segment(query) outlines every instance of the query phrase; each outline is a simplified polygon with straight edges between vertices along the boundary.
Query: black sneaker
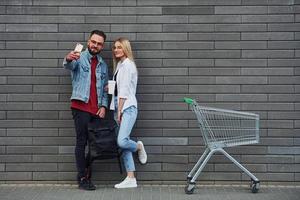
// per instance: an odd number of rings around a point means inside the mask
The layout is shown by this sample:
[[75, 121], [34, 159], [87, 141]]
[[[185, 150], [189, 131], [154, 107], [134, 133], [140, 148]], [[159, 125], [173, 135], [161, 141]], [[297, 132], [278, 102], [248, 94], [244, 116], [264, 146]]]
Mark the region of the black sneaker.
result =
[[89, 188], [92, 190], [95, 190], [96, 188], [96, 187], [92, 182], [90, 178], [88, 180], [89, 184]]
[[81, 178], [78, 174], [76, 178], [77, 178], [77, 184], [79, 185]]
[[93, 190], [97, 189], [96, 188], [95, 185], [90, 181], [92, 180], [87, 179], [85, 177], [81, 178], [81, 179], [79, 183], [79, 189], [86, 190], [90, 190], [88, 191]]

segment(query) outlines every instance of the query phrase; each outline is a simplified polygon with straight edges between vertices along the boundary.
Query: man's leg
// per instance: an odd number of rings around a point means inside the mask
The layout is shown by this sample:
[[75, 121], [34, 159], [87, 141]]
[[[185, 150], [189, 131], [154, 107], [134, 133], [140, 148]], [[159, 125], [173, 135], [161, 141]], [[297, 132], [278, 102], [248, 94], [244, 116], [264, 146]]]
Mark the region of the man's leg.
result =
[[92, 190], [94, 187], [86, 177], [86, 165], [87, 167], [85, 152], [85, 148], [87, 144], [88, 130], [88, 123], [90, 122], [91, 116], [89, 113], [82, 111], [74, 109], [72, 109], [72, 113], [75, 125], [76, 133], [76, 140], [75, 153], [76, 165], [78, 173], [77, 178], [79, 185], [80, 188], [88, 190]]

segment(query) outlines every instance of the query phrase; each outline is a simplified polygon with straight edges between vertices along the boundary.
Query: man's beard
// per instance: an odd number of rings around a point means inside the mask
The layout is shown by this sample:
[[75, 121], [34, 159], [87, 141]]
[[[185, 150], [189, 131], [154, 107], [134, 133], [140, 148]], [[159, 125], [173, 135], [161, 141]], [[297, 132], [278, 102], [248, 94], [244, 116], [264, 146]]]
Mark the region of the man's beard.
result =
[[99, 54], [100, 52], [100, 50], [95, 52], [93, 52], [89, 47], [88, 49], [89, 53], [94, 56], [95, 55]]

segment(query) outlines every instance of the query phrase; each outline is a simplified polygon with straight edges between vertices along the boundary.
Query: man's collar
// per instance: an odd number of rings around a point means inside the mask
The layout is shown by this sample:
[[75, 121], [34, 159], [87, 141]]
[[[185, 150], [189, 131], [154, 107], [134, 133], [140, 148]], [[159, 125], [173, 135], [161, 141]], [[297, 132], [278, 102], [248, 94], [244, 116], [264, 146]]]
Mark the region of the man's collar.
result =
[[[89, 49], [84, 50], [86, 51], [88, 60], [91, 62], [91, 58], [94, 56], [91, 54], [90, 53], [88, 50]], [[101, 54], [96, 54], [98, 62], [103, 63], [103, 60], [101, 56], [99, 55]]]

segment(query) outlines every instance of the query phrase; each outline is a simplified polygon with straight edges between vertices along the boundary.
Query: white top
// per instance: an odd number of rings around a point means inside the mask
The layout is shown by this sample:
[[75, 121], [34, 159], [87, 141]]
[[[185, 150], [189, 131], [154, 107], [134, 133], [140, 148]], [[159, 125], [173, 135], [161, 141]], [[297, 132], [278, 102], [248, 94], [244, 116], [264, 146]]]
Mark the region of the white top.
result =
[[124, 105], [121, 112], [122, 112], [127, 108], [131, 106], [135, 106], [137, 108], [136, 90], [138, 77], [137, 71], [135, 63], [128, 58], [127, 58], [123, 61], [119, 61], [117, 65], [116, 70], [114, 74], [118, 73], [117, 76], [116, 81], [118, 96], [118, 104], [119, 102], [119, 98], [123, 98], [126, 99], [124, 103]]

